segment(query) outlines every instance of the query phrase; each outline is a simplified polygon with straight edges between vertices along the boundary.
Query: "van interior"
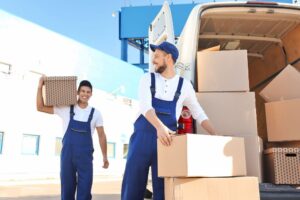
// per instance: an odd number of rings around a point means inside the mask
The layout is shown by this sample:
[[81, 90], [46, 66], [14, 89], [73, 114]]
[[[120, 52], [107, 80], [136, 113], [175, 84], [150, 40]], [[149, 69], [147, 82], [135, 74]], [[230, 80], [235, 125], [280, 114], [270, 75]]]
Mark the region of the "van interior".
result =
[[258, 94], [269, 82], [289, 64], [300, 70], [300, 10], [274, 5], [262, 5], [246, 4], [246, 6], [238, 6], [224, 7], [216, 6], [208, 8], [201, 13], [201, 19], [198, 43], [198, 51], [220, 45], [220, 50], [231, 50], [246, 49], [248, 52], [249, 80], [250, 90], [256, 93], [256, 105], [257, 117], [258, 133], [266, 145], [267, 137], [266, 119], [265, 112], [264, 99]]

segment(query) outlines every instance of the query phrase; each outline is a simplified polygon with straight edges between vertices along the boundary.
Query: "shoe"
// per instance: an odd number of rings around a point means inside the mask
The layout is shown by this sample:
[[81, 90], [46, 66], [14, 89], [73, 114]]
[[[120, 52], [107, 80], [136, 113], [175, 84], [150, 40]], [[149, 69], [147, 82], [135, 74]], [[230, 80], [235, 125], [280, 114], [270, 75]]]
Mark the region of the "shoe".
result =
[[147, 199], [152, 199], [152, 192], [146, 188], [144, 195], [144, 198]]

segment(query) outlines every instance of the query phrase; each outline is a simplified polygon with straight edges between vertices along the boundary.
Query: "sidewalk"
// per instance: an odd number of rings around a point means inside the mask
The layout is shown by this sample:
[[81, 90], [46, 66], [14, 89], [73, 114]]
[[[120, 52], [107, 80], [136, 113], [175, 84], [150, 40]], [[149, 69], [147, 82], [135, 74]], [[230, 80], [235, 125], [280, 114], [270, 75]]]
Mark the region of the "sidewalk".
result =
[[[41, 179], [39, 180], [13, 181], [0, 181], [0, 200], [60, 200], [60, 179], [49, 179], [45, 180]], [[122, 177], [99, 176], [95, 176], [94, 178], [92, 192], [93, 200], [120, 200]], [[147, 187], [152, 189], [151, 184]]]
[[[0, 200], [44, 200], [60, 200], [60, 187], [59, 180], [32, 180], [30, 181], [14, 181], [10, 182], [0, 183]], [[117, 180], [110, 179], [106, 179], [102, 177], [95, 177], [92, 190], [93, 199], [98, 200], [120, 200], [121, 182], [121, 177]]]

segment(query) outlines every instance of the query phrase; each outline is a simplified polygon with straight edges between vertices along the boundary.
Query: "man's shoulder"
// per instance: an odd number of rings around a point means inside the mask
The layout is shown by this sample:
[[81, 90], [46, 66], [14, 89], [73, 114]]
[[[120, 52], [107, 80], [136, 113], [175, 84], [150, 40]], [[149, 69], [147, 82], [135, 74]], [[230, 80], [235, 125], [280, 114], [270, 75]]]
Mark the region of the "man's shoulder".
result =
[[151, 76], [151, 72], [146, 72], [148, 73], [144, 73], [141, 77], [143, 79], [149, 79]]
[[92, 106], [91, 109], [94, 108], [94, 116], [98, 116], [96, 117], [102, 116], [102, 115], [101, 111], [97, 108]]
[[183, 87], [188, 87], [186, 88], [194, 89], [193, 83], [188, 79], [183, 77], [182, 76], [183, 80]]

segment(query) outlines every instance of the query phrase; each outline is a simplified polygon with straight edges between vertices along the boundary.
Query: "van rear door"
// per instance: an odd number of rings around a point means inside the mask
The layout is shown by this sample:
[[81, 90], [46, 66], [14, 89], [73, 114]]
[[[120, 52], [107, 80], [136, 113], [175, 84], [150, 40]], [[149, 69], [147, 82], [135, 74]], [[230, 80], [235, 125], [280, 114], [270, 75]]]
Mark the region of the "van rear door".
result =
[[[167, 41], [174, 44], [175, 40], [173, 24], [173, 21], [171, 11], [169, 5], [167, 1], [165, 1], [160, 11], [150, 25], [149, 30], [149, 47], [151, 43], [152, 44], [159, 44], [164, 41]], [[153, 53], [149, 48], [149, 72], [153, 72], [154, 71], [151, 60], [152, 60], [152, 53]]]

